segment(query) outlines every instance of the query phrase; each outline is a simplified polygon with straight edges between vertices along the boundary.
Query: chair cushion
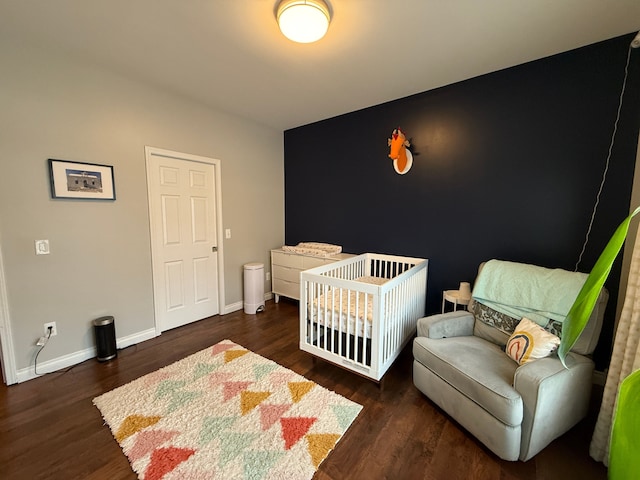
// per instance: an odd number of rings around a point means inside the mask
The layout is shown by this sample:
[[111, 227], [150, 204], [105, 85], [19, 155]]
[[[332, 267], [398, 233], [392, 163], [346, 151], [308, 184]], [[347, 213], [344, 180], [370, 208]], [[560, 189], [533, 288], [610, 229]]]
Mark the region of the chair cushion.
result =
[[512, 386], [515, 371], [518, 366], [497, 345], [475, 336], [465, 336], [437, 339], [431, 339], [424, 337], [417, 337], [414, 342], [413, 351], [414, 359], [423, 365], [506, 425], [520, 426], [523, 416], [523, 408], [521, 396]]

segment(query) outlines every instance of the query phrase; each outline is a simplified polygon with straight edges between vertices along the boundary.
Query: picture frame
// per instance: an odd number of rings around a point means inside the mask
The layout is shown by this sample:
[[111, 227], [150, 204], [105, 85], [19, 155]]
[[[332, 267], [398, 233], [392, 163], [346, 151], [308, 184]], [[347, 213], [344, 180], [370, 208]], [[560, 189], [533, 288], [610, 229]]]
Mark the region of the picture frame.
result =
[[65, 160], [49, 159], [49, 167], [51, 190], [51, 196], [55, 199], [80, 199], [103, 200], [116, 200], [113, 166], [80, 162], [74, 162]]

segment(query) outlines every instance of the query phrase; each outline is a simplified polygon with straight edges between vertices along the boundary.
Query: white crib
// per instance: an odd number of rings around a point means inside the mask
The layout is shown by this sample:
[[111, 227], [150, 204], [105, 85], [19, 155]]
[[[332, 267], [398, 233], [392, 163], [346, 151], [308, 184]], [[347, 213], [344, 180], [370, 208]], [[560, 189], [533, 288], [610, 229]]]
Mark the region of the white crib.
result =
[[301, 272], [300, 319], [300, 349], [378, 382], [415, 333], [417, 319], [424, 316], [425, 309], [428, 260], [424, 259], [368, 253]]

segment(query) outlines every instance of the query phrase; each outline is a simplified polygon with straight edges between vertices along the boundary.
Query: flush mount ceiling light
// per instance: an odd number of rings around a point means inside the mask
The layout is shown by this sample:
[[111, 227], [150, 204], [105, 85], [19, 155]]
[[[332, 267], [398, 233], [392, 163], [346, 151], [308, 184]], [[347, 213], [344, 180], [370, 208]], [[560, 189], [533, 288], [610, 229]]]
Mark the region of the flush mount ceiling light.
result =
[[278, 6], [277, 11], [277, 19], [281, 32], [288, 38], [293, 41], [300, 43], [311, 43], [321, 39], [327, 31], [331, 19], [329, 9], [326, 3], [322, 0], [282, 0]]

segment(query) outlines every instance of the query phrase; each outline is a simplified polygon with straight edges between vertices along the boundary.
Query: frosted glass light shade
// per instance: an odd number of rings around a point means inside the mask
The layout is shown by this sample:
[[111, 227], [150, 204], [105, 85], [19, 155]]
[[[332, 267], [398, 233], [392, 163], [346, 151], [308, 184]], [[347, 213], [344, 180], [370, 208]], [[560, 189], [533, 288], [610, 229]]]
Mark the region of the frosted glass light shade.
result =
[[283, 0], [278, 7], [277, 15], [277, 19], [281, 32], [288, 38], [293, 41], [300, 43], [311, 43], [320, 39], [326, 34], [330, 21], [330, 14], [327, 5], [321, 0]]

